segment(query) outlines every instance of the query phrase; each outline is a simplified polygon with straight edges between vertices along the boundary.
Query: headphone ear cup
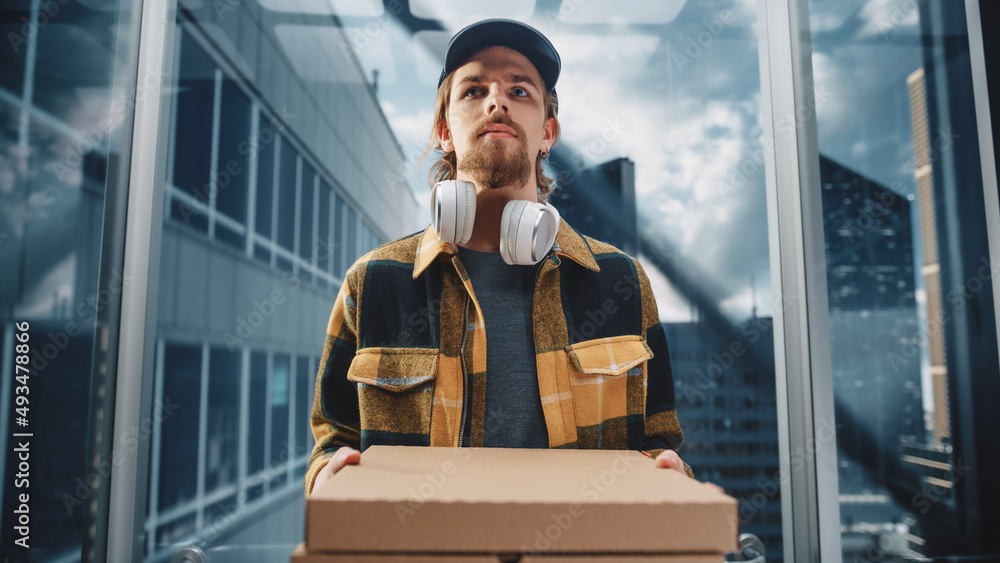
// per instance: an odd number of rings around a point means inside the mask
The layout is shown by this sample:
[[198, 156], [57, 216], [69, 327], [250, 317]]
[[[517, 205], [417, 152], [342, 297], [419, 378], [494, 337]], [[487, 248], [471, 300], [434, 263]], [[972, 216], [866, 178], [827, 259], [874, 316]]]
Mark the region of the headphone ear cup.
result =
[[552, 247], [559, 227], [559, 215], [555, 208], [550, 205], [514, 199], [505, 206], [501, 221], [500, 253], [504, 261], [511, 265], [533, 265], [541, 261]]
[[455, 244], [465, 244], [471, 236], [475, 218], [476, 204], [475, 186], [468, 182], [453, 180], [438, 182], [432, 190], [431, 199], [431, 216], [432, 228], [438, 239], [444, 242]]
[[475, 220], [477, 197], [474, 183], [456, 180], [456, 195], [458, 196], [456, 200], [456, 240], [457, 244], [466, 244], [472, 235]]
[[517, 265], [517, 232], [523, 210], [529, 202], [522, 200], [512, 200], [505, 205], [501, 218], [500, 237], [500, 253], [503, 260], [510, 265]]
[[560, 223], [560, 217], [558, 212], [555, 207], [550, 204], [547, 203], [543, 204], [536, 204], [538, 207], [538, 213], [533, 230], [531, 254], [531, 259], [533, 264], [542, 260], [549, 250], [553, 247]]

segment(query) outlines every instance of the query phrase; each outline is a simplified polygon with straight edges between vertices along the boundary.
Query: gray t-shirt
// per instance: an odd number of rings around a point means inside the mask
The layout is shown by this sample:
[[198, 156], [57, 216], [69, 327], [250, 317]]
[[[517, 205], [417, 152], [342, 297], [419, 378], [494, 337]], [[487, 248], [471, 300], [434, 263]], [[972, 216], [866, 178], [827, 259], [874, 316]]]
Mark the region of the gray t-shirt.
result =
[[487, 344], [486, 415], [484, 445], [488, 447], [548, 448], [548, 437], [539, 393], [532, 326], [532, 309], [534, 286], [538, 266], [512, 266], [505, 263], [499, 253], [481, 252], [459, 247], [459, 257], [468, 273], [479, 304], [483, 312]]

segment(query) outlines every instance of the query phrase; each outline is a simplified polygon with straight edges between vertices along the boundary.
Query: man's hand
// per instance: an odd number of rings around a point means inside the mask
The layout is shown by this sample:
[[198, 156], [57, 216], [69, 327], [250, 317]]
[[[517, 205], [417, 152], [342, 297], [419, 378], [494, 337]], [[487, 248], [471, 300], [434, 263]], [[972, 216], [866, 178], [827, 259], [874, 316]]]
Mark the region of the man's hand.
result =
[[[677, 452], [672, 450], [667, 449], [662, 452], [656, 457], [655, 462], [657, 467], [673, 469], [679, 472], [683, 475], [688, 476], [684, 468], [684, 464]], [[723, 488], [710, 482], [705, 482], [704, 484], [709, 485], [722, 493], [725, 492]]]
[[319, 472], [316, 476], [311, 494], [313, 494], [324, 483], [347, 464], [359, 464], [360, 460], [360, 452], [348, 446], [343, 446], [338, 449], [330, 460]]
[[683, 475], [687, 476], [684, 466], [684, 464], [679, 455], [675, 450], [666, 449], [655, 458], [655, 462], [657, 467], [673, 469], [679, 472]]

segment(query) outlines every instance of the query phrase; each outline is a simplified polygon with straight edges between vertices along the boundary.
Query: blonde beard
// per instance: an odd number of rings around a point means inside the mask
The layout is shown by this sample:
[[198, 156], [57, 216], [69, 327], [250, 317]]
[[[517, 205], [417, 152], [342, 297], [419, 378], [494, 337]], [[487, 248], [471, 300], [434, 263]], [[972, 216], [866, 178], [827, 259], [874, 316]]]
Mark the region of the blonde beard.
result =
[[518, 137], [518, 144], [509, 151], [504, 148], [503, 141], [497, 140], [480, 140], [472, 145], [473, 147], [458, 165], [458, 170], [469, 175], [476, 184], [486, 189], [495, 189], [511, 186], [519, 187], [529, 180], [531, 173], [531, 163], [523, 137]]

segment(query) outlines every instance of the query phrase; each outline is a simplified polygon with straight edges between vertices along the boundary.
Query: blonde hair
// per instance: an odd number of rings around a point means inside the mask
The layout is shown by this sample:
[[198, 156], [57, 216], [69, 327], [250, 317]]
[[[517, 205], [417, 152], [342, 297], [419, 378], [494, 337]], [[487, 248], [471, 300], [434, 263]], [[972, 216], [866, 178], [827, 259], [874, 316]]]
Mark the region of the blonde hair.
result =
[[[438, 124], [443, 120], [447, 123], [447, 116], [450, 104], [450, 92], [453, 81], [454, 73], [445, 77], [437, 92], [430, 140], [422, 156], [421, 161], [433, 150], [440, 153], [438, 160], [433, 164], [428, 176], [429, 185], [434, 186], [437, 182], [457, 179], [457, 154], [453, 151], [445, 152], [441, 146], [437, 134]], [[546, 118], [555, 118], [555, 129], [553, 146], [557, 143], [560, 135], [560, 125], [557, 117], [558, 103], [556, 96], [546, 89], [544, 95], [544, 107]], [[545, 175], [542, 166], [542, 157], [540, 153], [536, 155], [535, 170], [536, 179], [541, 196], [545, 198], [554, 188], [554, 179]]]

